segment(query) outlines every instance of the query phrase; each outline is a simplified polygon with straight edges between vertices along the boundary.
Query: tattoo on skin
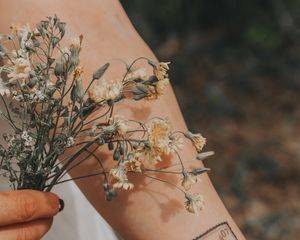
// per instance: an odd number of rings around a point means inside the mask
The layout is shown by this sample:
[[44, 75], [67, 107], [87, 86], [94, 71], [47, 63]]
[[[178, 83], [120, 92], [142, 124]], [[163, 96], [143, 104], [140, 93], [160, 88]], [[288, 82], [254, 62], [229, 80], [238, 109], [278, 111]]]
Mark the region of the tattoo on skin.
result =
[[238, 240], [236, 236], [229, 225], [228, 222], [222, 222], [209, 229], [200, 235], [193, 239], [194, 240]]

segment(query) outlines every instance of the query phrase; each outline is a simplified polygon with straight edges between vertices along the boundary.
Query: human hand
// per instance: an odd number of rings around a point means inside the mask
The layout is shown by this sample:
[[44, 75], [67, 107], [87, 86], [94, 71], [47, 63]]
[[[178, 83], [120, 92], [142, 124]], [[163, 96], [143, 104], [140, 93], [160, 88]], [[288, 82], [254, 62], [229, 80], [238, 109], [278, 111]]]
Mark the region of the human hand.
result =
[[53, 193], [30, 190], [16, 190], [18, 191], [4, 192], [0, 193], [0, 240], [40, 240], [50, 228], [52, 224], [53, 218], [63, 207], [63, 202]]

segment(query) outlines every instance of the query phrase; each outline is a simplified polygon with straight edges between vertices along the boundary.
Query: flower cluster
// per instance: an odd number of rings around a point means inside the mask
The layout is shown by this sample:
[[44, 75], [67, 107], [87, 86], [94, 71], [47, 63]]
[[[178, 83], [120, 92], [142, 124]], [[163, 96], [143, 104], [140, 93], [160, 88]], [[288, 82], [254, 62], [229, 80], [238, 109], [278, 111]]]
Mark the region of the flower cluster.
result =
[[[0, 34], [0, 56], [2, 64], [0, 68], [0, 95], [4, 108], [0, 113], [1, 117], [5, 119], [11, 127], [11, 132], [2, 135], [6, 143], [0, 146], [0, 174], [8, 176], [13, 189], [35, 189], [45, 191], [49, 191], [56, 185], [66, 181], [62, 179], [69, 170], [92, 158], [99, 163], [99, 169], [90, 175], [79, 177], [100, 176], [103, 180], [103, 186], [107, 200], [112, 200], [120, 190], [130, 190], [134, 188], [134, 184], [131, 178], [131, 174], [139, 174], [153, 179], [156, 173], [173, 174], [182, 174], [181, 185], [176, 188], [183, 193], [186, 200], [185, 204], [187, 211], [195, 213], [204, 208], [204, 201], [201, 195], [191, 193], [192, 185], [198, 182], [198, 175], [205, 173], [209, 169], [205, 168], [187, 169], [179, 153], [185, 146], [187, 141], [191, 141], [197, 152], [195, 159], [202, 160], [210, 156], [214, 152], [201, 152], [207, 140], [200, 134], [196, 134], [174, 130], [168, 118], [155, 117], [145, 123], [117, 115], [115, 105], [124, 100], [138, 101], [143, 100], [151, 102], [164, 94], [166, 87], [169, 83], [169, 62], [155, 62], [147, 58], [143, 57], [137, 59], [127, 66], [123, 76], [117, 79], [104, 79], [103, 76], [111, 64], [106, 64], [96, 69], [86, 87], [83, 82], [82, 75], [83, 69], [79, 64], [79, 57], [82, 46], [83, 36], [81, 35], [71, 40], [67, 47], [61, 47], [61, 41], [65, 35], [66, 24], [55, 16], [39, 22], [32, 31], [29, 25], [11, 27], [11, 34]], [[101, 158], [92, 149], [93, 145], [98, 149], [103, 149], [106, 145], [111, 153], [111, 161], [115, 163], [114, 168], [106, 168]], [[178, 164], [181, 168], [181, 172], [165, 171], [171, 166], [163, 159], [168, 155], [178, 159]], [[144, 61], [153, 70], [153, 74], [148, 76], [145, 69], [135, 67], [136, 61]], [[156, 166], [159, 162], [166, 165], [163, 169]], [[165, 183], [174, 184], [162, 179], [156, 179]]]

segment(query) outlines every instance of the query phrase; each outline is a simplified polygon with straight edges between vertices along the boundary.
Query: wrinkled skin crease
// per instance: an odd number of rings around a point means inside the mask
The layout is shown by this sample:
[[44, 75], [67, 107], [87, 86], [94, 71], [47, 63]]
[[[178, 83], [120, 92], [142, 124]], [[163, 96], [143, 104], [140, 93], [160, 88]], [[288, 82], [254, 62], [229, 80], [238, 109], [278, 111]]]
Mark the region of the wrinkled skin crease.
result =
[[[191, 239], [199, 234], [199, 230], [204, 231], [220, 221], [228, 221], [240, 240], [244, 238], [216, 193], [207, 175], [201, 175], [202, 182], [193, 188], [193, 192], [200, 192], [206, 199], [206, 209], [197, 216], [186, 212], [183, 206], [184, 196], [172, 187], [159, 182], [154, 182], [141, 176], [134, 175], [131, 178], [135, 185], [134, 191], [128, 192], [124, 191], [112, 202], [106, 202], [102, 188], [102, 177], [93, 177], [75, 182], [95, 208], [124, 238], [133, 240], [138, 239], [148, 240], [153, 239]], [[84, 81], [87, 85], [94, 70], [109, 61], [112, 65], [105, 75], [106, 79], [119, 77], [125, 72], [124, 61], [128, 63], [141, 56], [145, 56], [155, 60], [154, 55], [136, 32], [118, 1], [114, 0], [90, 0], [87, 5], [83, 0], [73, 1], [49, 0], [40, 1], [36, 0], [25, 0], [21, 1], [15, 0], [0, 0], [1, 19], [0, 24], [0, 32], [8, 32], [8, 27], [12, 23], [35, 22], [55, 13], [62, 19], [67, 22], [67, 34], [65, 39], [83, 34], [84, 38], [80, 65], [84, 67]], [[153, 116], [168, 116], [175, 129], [185, 130], [186, 126], [172, 89], [169, 87], [161, 99], [150, 104], [144, 102], [134, 103], [127, 101], [117, 108], [116, 112], [129, 118], [145, 121]], [[70, 172], [72, 177], [81, 176], [92, 172], [99, 168], [96, 161], [91, 160]], [[185, 160], [194, 159], [195, 151], [189, 144], [181, 154]], [[108, 168], [110, 156], [106, 150], [101, 149], [96, 152]], [[166, 156], [163, 164], [177, 163], [177, 159]], [[152, 73], [150, 68], [144, 61], [136, 65], [146, 67], [148, 74]], [[173, 175], [166, 178], [172, 181], [181, 180]], [[194, 164], [199, 167], [201, 163]]]

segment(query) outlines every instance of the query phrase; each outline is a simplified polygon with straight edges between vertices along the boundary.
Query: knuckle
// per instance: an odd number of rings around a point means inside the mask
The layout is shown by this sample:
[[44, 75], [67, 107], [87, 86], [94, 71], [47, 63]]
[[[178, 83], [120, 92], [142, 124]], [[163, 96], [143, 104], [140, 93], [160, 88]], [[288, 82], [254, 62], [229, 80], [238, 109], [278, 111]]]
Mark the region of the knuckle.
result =
[[18, 231], [17, 237], [16, 240], [36, 240], [37, 238], [36, 239], [36, 234], [34, 228], [26, 227], [21, 227]]
[[17, 207], [20, 220], [21, 221], [28, 221], [32, 220], [33, 217], [36, 212], [37, 208], [37, 203], [32, 195], [28, 194], [20, 194], [17, 198]]

